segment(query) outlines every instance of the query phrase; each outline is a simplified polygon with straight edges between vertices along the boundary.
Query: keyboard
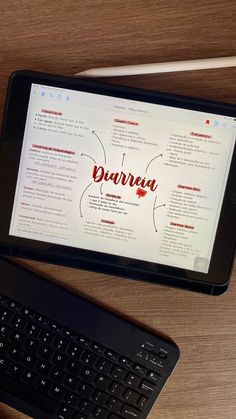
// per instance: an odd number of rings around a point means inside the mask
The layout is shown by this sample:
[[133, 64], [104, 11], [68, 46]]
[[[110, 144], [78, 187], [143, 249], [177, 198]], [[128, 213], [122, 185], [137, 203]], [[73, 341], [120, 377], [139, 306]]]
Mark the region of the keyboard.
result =
[[150, 332], [55, 284], [7, 260], [0, 258], [0, 400], [35, 418], [44, 419], [142, 419], [146, 418], [164, 385], [174, 368], [179, 358], [179, 349], [174, 343], [165, 340], [159, 336]]

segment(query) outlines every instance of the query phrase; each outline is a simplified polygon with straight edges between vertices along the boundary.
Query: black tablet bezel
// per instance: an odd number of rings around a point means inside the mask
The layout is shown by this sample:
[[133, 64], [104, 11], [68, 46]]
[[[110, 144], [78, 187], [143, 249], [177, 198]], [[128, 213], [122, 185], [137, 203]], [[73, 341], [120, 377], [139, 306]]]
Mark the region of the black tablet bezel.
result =
[[4, 116], [1, 138], [0, 171], [1, 184], [0, 227], [0, 252], [9, 253], [70, 266], [74, 266], [102, 272], [187, 288], [210, 293], [221, 293], [215, 289], [220, 286], [223, 291], [227, 286], [234, 257], [236, 229], [236, 206], [233, 199], [236, 189], [235, 185], [236, 173], [236, 148], [234, 151], [215, 241], [209, 270], [207, 274], [192, 271], [138, 260], [91, 251], [15, 237], [9, 235], [9, 229], [17, 177], [31, 85], [33, 83], [83, 91], [146, 102], [228, 116], [236, 117], [236, 106], [174, 95], [159, 93], [133, 88], [102, 83], [94, 81], [27, 71], [14, 72], [10, 78]]

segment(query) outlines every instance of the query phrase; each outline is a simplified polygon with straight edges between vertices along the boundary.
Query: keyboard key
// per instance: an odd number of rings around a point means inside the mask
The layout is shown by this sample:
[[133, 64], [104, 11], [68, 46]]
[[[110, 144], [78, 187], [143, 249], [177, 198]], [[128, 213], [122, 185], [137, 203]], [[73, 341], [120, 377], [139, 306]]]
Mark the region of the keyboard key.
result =
[[28, 352], [32, 353], [36, 353], [40, 345], [35, 339], [28, 338], [24, 343], [23, 348]]
[[51, 365], [45, 361], [43, 361], [39, 360], [37, 364], [36, 369], [39, 373], [45, 376], [47, 376], [49, 374], [51, 367]]
[[141, 384], [139, 388], [140, 388], [140, 391], [144, 396], [151, 397], [152, 394], [154, 390], [155, 386], [155, 385], [149, 382], [144, 380]]
[[26, 333], [31, 337], [37, 338], [39, 333], [41, 329], [40, 328], [37, 324], [33, 323], [29, 323], [31, 324], [28, 324], [25, 330]]
[[130, 387], [134, 389], [136, 389], [140, 383], [141, 382], [140, 378], [136, 375], [131, 373], [129, 373], [125, 379], [125, 383]]
[[58, 402], [40, 393], [36, 390], [23, 383], [19, 384], [16, 380], [0, 372], [0, 389], [4, 391], [9, 393], [25, 402], [30, 404], [44, 411], [49, 414], [54, 415], [58, 408]]
[[42, 345], [40, 345], [40, 347], [38, 349], [37, 355], [41, 358], [46, 360], [50, 360], [54, 352], [53, 351], [50, 347]]
[[64, 367], [68, 360], [68, 359], [64, 354], [57, 352], [59, 353], [57, 353], [53, 356], [52, 361], [56, 366], [58, 366], [62, 368]]
[[115, 413], [119, 413], [121, 410], [123, 403], [117, 399], [112, 397], [108, 400], [107, 407]]
[[68, 371], [69, 372], [77, 376], [78, 376], [81, 369], [82, 368], [80, 364], [74, 360], [69, 360], [66, 365], [66, 368]]
[[12, 359], [10, 360], [14, 360], [14, 361], [19, 363], [21, 360], [23, 356], [23, 354], [21, 348], [17, 347], [10, 347], [7, 353], [8, 357]]
[[38, 375], [34, 372], [30, 370], [25, 370], [22, 375], [22, 377], [21, 377], [24, 382], [29, 385], [32, 386], [34, 385], [38, 377]]
[[112, 369], [111, 374], [110, 372], [111, 377], [119, 381], [122, 381], [126, 375], [127, 373], [128, 372], [124, 369], [118, 366], [114, 366]]
[[79, 405], [79, 410], [80, 408], [81, 412], [86, 413], [84, 414], [89, 415], [94, 409], [95, 405], [91, 402], [85, 399], [82, 399], [82, 400]]
[[41, 325], [41, 326], [46, 327], [47, 327], [48, 321], [46, 318], [36, 313], [35, 316], [35, 321]]
[[71, 419], [73, 415], [74, 411], [73, 409], [67, 406], [62, 406], [59, 411], [58, 418], [61, 419]]
[[78, 396], [73, 393], [69, 392], [66, 392], [65, 396], [64, 394], [64, 402], [70, 406], [75, 408], [79, 405], [80, 399]]
[[27, 323], [23, 316], [16, 315], [16, 317], [15, 315], [11, 321], [11, 323], [12, 327], [18, 330], [23, 331]]
[[96, 407], [93, 413], [93, 417], [95, 418], [102, 419], [107, 419], [110, 413], [111, 412], [109, 412], [103, 408], [99, 407]]
[[96, 380], [94, 379], [97, 377], [97, 373], [93, 370], [89, 368], [84, 367], [81, 369], [80, 376], [83, 380], [85, 380], [90, 383], [91, 383]]
[[23, 307], [21, 307], [20, 310], [21, 313], [26, 317], [31, 320], [35, 319], [34, 318], [34, 312], [31, 310], [27, 308]]
[[60, 334], [62, 330], [62, 326], [55, 322], [49, 321], [48, 320], [48, 325], [46, 326], [54, 332]]
[[41, 330], [41, 332], [39, 334], [39, 338], [42, 343], [49, 345], [51, 345], [52, 342], [55, 336], [51, 331]]
[[90, 345], [90, 349], [91, 349], [97, 353], [97, 354], [102, 355], [104, 351], [105, 348], [101, 345], [96, 343], [91, 343]]
[[48, 393], [50, 389], [51, 385], [51, 383], [48, 379], [44, 378], [39, 378], [39, 380], [37, 382], [37, 388], [41, 391], [45, 393]]
[[11, 336], [12, 330], [9, 326], [5, 325], [1, 325], [3, 326], [0, 326], [0, 337], [6, 338], [7, 339]]
[[104, 354], [107, 358], [109, 358], [112, 362], [116, 362], [118, 360], [119, 356], [118, 354], [110, 350], [106, 350]]
[[9, 349], [10, 345], [4, 340], [1, 340], [0, 338], [0, 357], [2, 353], [4, 355], [5, 355]]
[[101, 358], [101, 360], [100, 358], [96, 364], [96, 369], [100, 372], [104, 374], [107, 374], [110, 370], [112, 366], [112, 363], [109, 361], [103, 358]]
[[30, 369], [33, 369], [37, 361], [37, 358], [33, 356], [28, 354], [24, 354], [22, 358], [22, 362], [24, 366]]
[[8, 310], [4, 308], [0, 308], [0, 321], [8, 324], [10, 323], [12, 316], [13, 318], [13, 313], [12, 313]]
[[77, 389], [80, 383], [80, 382], [76, 377], [67, 375], [64, 379], [63, 382], [63, 384], [66, 388], [71, 390], [74, 391]]
[[93, 393], [94, 392], [94, 388], [90, 385], [87, 383], [81, 383], [78, 388], [78, 390], [77, 390], [79, 394], [83, 397], [89, 398]]
[[14, 344], [20, 345], [24, 345], [23, 344], [25, 340], [25, 336], [21, 333], [14, 331], [13, 332], [10, 337], [10, 341]]
[[140, 408], [142, 410], [145, 408], [148, 401], [148, 399], [146, 397], [142, 396], [139, 398], [137, 405], [139, 409]]
[[12, 300], [9, 300], [7, 303], [7, 305], [11, 310], [16, 311], [20, 311], [21, 306], [19, 304]]
[[67, 328], [63, 328], [62, 331], [63, 336], [68, 339], [72, 341], [75, 341], [76, 337], [76, 333], [71, 330], [72, 329]]
[[125, 389], [126, 388], [122, 385], [116, 382], [112, 382], [110, 389], [111, 394], [116, 397], [121, 398], [124, 393]]
[[137, 409], [132, 406], [126, 404], [123, 408], [121, 414], [122, 412], [122, 416], [126, 419], [135, 419], [139, 417], [141, 413], [141, 411]]
[[53, 346], [56, 350], [64, 352], [66, 352], [66, 350], [69, 344], [66, 340], [60, 337], [56, 336], [55, 337], [53, 341]]
[[51, 388], [50, 389], [50, 393], [52, 396], [54, 398], [58, 400], [63, 400], [64, 395], [65, 393], [65, 389], [62, 389], [64, 388], [56, 384], [52, 384]]
[[130, 389], [127, 389], [124, 395], [124, 398], [125, 402], [126, 402], [133, 405], [136, 404], [137, 401], [139, 397], [139, 394]]
[[138, 364], [137, 363], [134, 367], [134, 371], [140, 375], [143, 376], [145, 376], [147, 372], [147, 369], [142, 366]]
[[151, 381], [156, 384], [160, 381], [161, 377], [160, 375], [155, 372], [151, 371], [150, 370], [147, 374], [147, 378]]
[[98, 404], [102, 406], [103, 406], [107, 403], [109, 396], [105, 393], [101, 391], [97, 390], [94, 394], [93, 397], [94, 403], [95, 401], [97, 405]]
[[84, 348], [89, 348], [91, 343], [91, 341], [83, 336], [80, 335], [76, 337], [78, 338], [76, 339], [77, 341], [80, 345], [81, 346]]
[[126, 358], [122, 357], [120, 357], [119, 361], [122, 366], [128, 369], [131, 369], [133, 365], [133, 362], [130, 360]]
[[9, 365], [9, 361], [4, 357], [0, 356], [0, 371], [5, 371], [8, 367]]
[[52, 368], [50, 372], [50, 376], [53, 381], [55, 381], [59, 383], [61, 383], [65, 377], [65, 372], [59, 368], [55, 367], [56, 368]]
[[95, 383], [98, 388], [105, 391], [109, 388], [111, 384], [111, 380], [104, 376], [100, 375], [101, 376], [98, 376]]
[[10, 375], [15, 378], [18, 379], [20, 378], [24, 370], [23, 367], [18, 364], [12, 362], [9, 366], [7, 371], [9, 375]]
[[80, 346], [74, 344], [70, 344], [68, 348], [67, 349], [67, 353], [69, 357], [74, 358], [78, 360], [79, 360], [80, 357], [84, 351], [83, 350]]
[[93, 367], [97, 361], [98, 360], [98, 356], [93, 353], [89, 351], [83, 351], [85, 352], [81, 355], [80, 360], [89, 367]]

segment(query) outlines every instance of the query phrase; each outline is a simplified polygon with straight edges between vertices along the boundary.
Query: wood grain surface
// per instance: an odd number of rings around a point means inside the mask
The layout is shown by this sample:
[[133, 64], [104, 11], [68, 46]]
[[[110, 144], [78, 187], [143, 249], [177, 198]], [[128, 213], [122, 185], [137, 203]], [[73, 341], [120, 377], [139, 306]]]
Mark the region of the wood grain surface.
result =
[[[169, 1], [131, 0], [103, 0], [65, 1], [0, 0], [0, 119], [2, 115], [8, 76], [15, 69], [29, 69], [68, 75], [92, 67], [145, 63], [221, 56], [236, 55], [236, 1], [231, 1], [173, 0]], [[229, 291], [221, 297], [212, 297], [135, 281], [29, 261], [19, 261], [34, 270], [114, 310], [175, 340], [181, 350], [180, 362], [150, 414], [149, 419], [236, 419], [236, 268], [233, 272], [233, 280]], [[235, 103], [236, 99], [236, 68], [122, 78], [107, 81], [122, 84]], [[5, 405], [0, 403], [0, 419], [23, 419], [27, 416]]]

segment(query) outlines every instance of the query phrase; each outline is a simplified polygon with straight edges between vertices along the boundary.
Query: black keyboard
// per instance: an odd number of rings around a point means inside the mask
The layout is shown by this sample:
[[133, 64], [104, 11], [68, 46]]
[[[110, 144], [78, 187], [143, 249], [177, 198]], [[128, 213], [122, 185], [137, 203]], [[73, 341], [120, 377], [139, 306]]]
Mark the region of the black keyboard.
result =
[[152, 406], [176, 364], [179, 356], [179, 351], [175, 344], [168, 342], [149, 332], [54, 284], [10, 262], [0, 259], [0, 400], [11, 405], [36, 418], [79, 419], [141, 419], [146, 418]]

